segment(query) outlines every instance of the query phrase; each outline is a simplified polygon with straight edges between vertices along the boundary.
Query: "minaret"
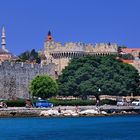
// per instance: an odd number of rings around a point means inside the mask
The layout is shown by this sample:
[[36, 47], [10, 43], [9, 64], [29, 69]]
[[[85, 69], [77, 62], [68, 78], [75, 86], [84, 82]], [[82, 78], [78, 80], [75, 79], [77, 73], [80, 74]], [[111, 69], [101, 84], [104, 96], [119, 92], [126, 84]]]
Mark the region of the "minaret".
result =
[[2, 43], [1, 41], [2, 49], [5, 50], [6, 50], [6, 39], [5, 30], [3, 26], [2, 29], [2, 34], [1, 39]]

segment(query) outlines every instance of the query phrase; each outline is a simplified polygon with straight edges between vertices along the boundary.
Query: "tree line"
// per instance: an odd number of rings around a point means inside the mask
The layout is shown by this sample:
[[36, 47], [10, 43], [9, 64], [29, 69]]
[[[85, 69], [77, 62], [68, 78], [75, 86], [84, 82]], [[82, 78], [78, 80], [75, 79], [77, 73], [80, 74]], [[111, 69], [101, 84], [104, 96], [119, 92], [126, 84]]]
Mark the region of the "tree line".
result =
[[133, 92], [133, 95], [140, 95], [140, 77], [138, 71], [131, 65], [122, 62], [117, 56], [113, 55], [109, 56], [88, 56], [72, 59], [67, 67], [63, 70], [61, 75], [60, 75], [56, 81], [48, 76], [38, 76], [34, 79], [32, 81], [30, 85], [30, 91], [34, 97], [35, 96], [45, 98], [47, 98], [56, 95], [56, 94], [64, 96], [77, 96], [83, 98], [81, 99], [86, 99], [88, 95], [93, 95], [98, 99], [100, 95], [105, 95], [124, 96], [131, 95]]
[[41, 58], [38, 52], [35, 51], [35, 49], [30, 50], [32, 51], [26, 51], [22, 53], [18, 56], [18, 60], [16, 61], [27, 62], [31, 62], [40, 63], [41, 62]]

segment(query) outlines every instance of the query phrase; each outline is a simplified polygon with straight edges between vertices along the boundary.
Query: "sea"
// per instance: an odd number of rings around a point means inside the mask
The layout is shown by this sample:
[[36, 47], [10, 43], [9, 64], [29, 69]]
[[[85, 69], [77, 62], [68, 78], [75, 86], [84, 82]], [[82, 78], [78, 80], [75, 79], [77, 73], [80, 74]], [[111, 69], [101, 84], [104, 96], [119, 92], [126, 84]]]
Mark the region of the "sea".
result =
[[125, 116], [117, 116], [95, 117], [89, 117], [59, 118], [36, 118], [38, 117], [32, 118], [0, 118], [0, 140], [140, 140], [140, 116], [138, 115], [133, 116], [133, 115], [127, 116], [129, 115]]

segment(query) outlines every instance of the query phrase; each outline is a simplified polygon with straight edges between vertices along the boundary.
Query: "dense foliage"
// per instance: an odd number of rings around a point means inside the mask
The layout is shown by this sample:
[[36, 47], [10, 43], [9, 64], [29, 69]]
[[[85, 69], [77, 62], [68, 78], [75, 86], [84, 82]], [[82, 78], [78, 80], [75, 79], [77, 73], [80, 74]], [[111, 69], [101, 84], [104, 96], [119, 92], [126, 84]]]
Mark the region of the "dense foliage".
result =
[[69, 96], [71, 95], [76, 96], [81, 96], [86, 99], [87, 95], [93, 95], [97, 98], [101, 95], [105, 94], [106, 95], [131, 95], [132, 92], [135, 95], [139, 94], [139, 92], [140, 78], [137, 70], [131, 65], [124, 63], [121, 62], [121, 60], [117, 59], [116, 56], [87, 56], [85, 57], [77, 58], [72, 60], [70, 64], [63, 70], [62, 75], [60, 75], [58, 79], [59, 87], [59, 93], [60, 95]]
[[40, 63], [41, 60], [39, 56], [38, 52], [35, 51], [35, 49], [30, 50], [32, 51], [26, 51], [19, 55], [19, 61], [24, 62], [28, 61], [29, 62], [33, 62]]
[[123, 49], [127, 48], [127, 46], [123, 45], [119, 45], [118, 48], [122, 48]]
[[[58, 105], [65, 106], [82, 106], [91, 105], [95, 105], [96, 103], [96, 101], [94, 100], [83, 100], [79, 99], [73, 100], [75, 99], [71, 100], [67, 100], [53, 99], [53, 98], [48, 101], [52, 103], [56, 106], [60, 106]], [[21, 100], [10, 100], [2, 101], [9, 107], [25, 107], [26, 105], [26, 104], [25, 100], [19, 99]], [[116, 101], [107, 99], [103, 99], [102, 101], [101, 99], [100, 105], [108, 104], [109, 105], [116, 105]], [[36, 100], [33, 100], [32, 103], [35, 104]]]
[[[80, 106], [93, 105], [97, 104], [96, 103], [96, 101], [94, 100], [83, 100], [79, 99], [73, 100], [75, 99], [71, 100], [68, 100], [64, 99], [66, 100], [55, 99], [51, 99], [48, 101], [52, 103], [56, 106], [60, 106], [58, 105], [65, 106], [78, 106], [76, 105]], [[108, 104], [111, 105], [116, 105], [116, 101], [107, 99], [103, 99], [102, 101], [101, 99], [100, 105]]]
[[128, 54], [119, 55], [120, 58], [127, 60], [134, 60], [134, 56], [132, 54], [128, 53]]
[[20, 99], [22, 100], [7, 100], [3, 102], [6, 103], [7, 106], [10, 107], [25, 107], [26, 104], [24, 100]]
[[37, 76], [32, 80], [29, 88], [32, 95], [33, 96], [37, 97], [41, 97], [43, 99], [51, 97], [55, 95], [56, 95], [58, 88], [58, 86], [55, 80], [54, 80], [50, 77], [46, 75], [41, 75]]

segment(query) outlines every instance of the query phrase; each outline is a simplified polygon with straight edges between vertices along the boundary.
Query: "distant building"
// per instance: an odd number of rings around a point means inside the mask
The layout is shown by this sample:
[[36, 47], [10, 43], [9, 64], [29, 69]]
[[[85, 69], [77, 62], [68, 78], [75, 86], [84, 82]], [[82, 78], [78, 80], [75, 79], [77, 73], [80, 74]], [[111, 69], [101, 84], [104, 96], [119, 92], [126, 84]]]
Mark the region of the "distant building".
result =
[[124, 55], [127, 54], [131, 54], [134, 58], [134, 60], [123, 60], [123, 62], [128, 63], [134, 66], [139, 72], [140, 74], [140, 48], [124, 48], [123, 50], [122, 48], [120, 54]]
[[[44, 49], [41, 55], [43, 56], [42, 64], [43, 63], [50, 63], [52, 62], [56, 64], [56, 71], [59, 75], [61, 73], [62, 69], [64, 69], [68, 64], [70, 60], [71, 59], [75, 57], [82, 57], [86, 55], [104, 55], [117, 54], [118, 52], [118, 48], [117, 44], [106, 43], [101, 43], [97, 44], [94, 46], [91, 44], [86, 44], [81, 42], [75, 43], [72, 42], [66, 43], [63, 45], [61, 43], [57, 42], [54, 41], [50, 31], [48, 33], [47, 39], [45, 41], [44, 45]], [[46, 59], [43, 58], [45, 57]]]
[[121, 54], [129, 54], [133, 55], [134, 58], [137, 59], [140, 57], [140, 48], [124, 48], [122, 49], [121, 50]]
[[1, 42], [0, 55], [0, 61], [11, 60], [16, 59], [16, 57], [9, 52], [6, 48], [6, 36], [4, 26], [2, 29]]

